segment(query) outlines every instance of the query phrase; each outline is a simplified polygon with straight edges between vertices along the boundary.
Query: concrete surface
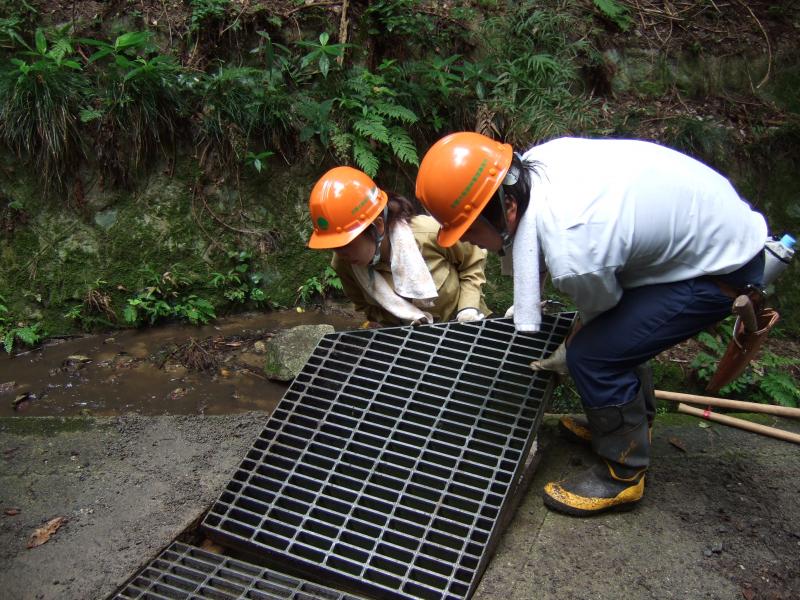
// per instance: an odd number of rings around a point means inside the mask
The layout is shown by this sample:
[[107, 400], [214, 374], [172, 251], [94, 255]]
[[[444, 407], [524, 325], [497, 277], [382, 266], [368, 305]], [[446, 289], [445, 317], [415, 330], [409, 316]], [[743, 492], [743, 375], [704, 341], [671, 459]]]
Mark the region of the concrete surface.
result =
[[[474, 596], [475, 600], [590, 599], [800, 599], [800, 447], [721, 426], [701, 428], [697, 419], [676, 415], [660, 416], [654, 429], [653, 460], [644, 501], [633, 511], [580, 520], [555, 514], [543, 508], [539, 494], [544, 483], [587, 466], [593, 460], [588, 450], [559, 438], [553, 417], [547, 418], [541, 432], [542, 461]], [[0, 420], [0, 599], [98, 599], [106, 597], [198, 519], [222, 489], [267, 418], [263, 412], [223, 417], [127, 417], [84, 419], [28, 418]], [[27, 550], [27, 541], [35, 529], [58, 515], [69, 519], [44, 545]], [[800, 432], [800, 424], [781, 421], [778, 426]]]
[[[268, 418], [265, 413], [246, 413], [234, 416], [216, 417], [183, 416], [70, 419], [39, 417], [0, 419], [0, 600], [53, 599], [104, 599], [196, 520], [217, 497]], [[43, 546], [27, 549], [27, 542], [34, 530], [59, 515], [68, 520]], [[7, 511], [20, 513], [9, 517]]]
[[[644, 497], [634, 511], [576, 519], [551, 512], [542, 506], [541, 491], [547, 481], [564, 478], [589, 466], [594, 460], [588, 449], [559, 437], [555, 418], [549, 418], [539, 434], [544, 457], [525, 496], [474, 596], [475, 600], [590, 599], [594, 600], [643, 599], [797, 600], [800, 596], [800, 446], [719, 425], [705, 428], [706, 423], [680, 414], [658, 416], [653, 433], [652, 459]], [[798, 432], [800, 423], [753, 416], [752, 420]]]

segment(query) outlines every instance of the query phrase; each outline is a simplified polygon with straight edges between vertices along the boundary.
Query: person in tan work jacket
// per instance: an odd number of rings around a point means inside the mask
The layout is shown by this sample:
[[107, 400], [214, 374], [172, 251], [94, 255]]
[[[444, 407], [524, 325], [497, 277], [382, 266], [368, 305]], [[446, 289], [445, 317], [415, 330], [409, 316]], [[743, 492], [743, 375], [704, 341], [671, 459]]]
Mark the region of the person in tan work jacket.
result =
[[334, 251], [332, 265], [342, 281], [344, 292], [357, 308], [365, 314], [369, 322], [385, 325], [419, 324], [454, 319], [462, 322], [480, 320], [490, 312], [484, 301], [482, 287], [485, 282], [486, 251], [466, 242], [443, 249], [437, 242], [438, 223], [432, 217], [417, 214], [413, 204], [406, 198], [380, 189], [366, 173], [350, 167], [338, 167], [328, 171], [315, 185], [308, 200], [314, 230], [307, 245], [313, 249], [330, 249]]

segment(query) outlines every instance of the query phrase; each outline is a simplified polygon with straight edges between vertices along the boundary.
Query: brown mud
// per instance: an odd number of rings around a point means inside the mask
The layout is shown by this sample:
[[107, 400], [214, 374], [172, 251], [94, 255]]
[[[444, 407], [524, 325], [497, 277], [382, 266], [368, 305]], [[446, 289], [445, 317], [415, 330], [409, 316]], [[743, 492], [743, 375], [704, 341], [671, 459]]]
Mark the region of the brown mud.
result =
[[107, 334], [49, 341], [44, 347], [14, 356], [0, 355], [0, 416], [111, 416], [130, 413], [144, 415], [233, 414], [248, 411], [271, 411], [286, 391], [287, 384], [268, 380], [263, 371], [263, 344], [278, 330], [305, 324], [331, 323], [337, 330], [356, 329], [361, 322], [355, 313], [337, 309], [326, 312], [310, 311], [299, 313], [294, 310], [249, 313], [221, 319], [208, 326], [171, 325], [141, 330], [123, 330]]

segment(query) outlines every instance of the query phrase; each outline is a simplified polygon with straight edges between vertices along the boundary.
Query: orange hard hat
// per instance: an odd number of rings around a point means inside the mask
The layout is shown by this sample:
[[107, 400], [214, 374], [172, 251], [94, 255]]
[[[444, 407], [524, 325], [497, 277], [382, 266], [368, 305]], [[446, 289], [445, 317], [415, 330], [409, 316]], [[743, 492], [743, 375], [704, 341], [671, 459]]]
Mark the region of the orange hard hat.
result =
[[327, 172], [317, 182], [312, 190], [309, 200], [309, 209], [314, 229], [307, 246], [311, 249], [331, 249], [345, 246], [366, 229], [382, 212], [388, 201], [387, 194], [378, 188], [371, 178], [361, 171], [350, 167], [336, 167]]
[[442, 247], [449, 247], [456, 243], [481, 212], [502, 182], [511, 165], [513, 152], [511, 146], [474, 132], [459, 132], [448, 135], [436, 142], [423, 157], [416, 180], [416, 196], [430, 213], [441, 225], [437, 240]]

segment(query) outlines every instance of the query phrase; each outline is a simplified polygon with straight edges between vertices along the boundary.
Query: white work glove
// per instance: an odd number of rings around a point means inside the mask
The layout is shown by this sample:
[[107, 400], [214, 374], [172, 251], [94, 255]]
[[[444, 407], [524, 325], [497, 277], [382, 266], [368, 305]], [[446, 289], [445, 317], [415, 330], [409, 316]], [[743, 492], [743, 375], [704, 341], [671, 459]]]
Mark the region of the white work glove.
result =
[[547, 358], [540, 360], [531, 362], [530, 367], [535, 371], [553, 371], [560, 375], [569, 375], [566, 359], [566, 352], [567, 354], [565, 343], [562, 342], [554, 352]]
[[514, 313], [514, 305], [511, 305], [507, 310], [504, 315], [505, 318], [509, 318], [513, 317]]
[[459, 311], [456, 315], [456, 321], [461, 322], [465, 322], [478, 321], [484, 319], [485, 315], [476, 308], [464, 308]]

